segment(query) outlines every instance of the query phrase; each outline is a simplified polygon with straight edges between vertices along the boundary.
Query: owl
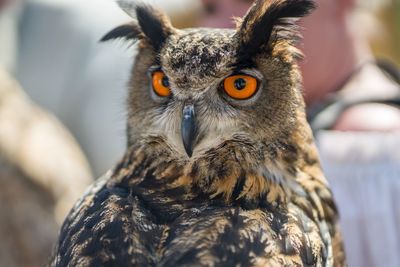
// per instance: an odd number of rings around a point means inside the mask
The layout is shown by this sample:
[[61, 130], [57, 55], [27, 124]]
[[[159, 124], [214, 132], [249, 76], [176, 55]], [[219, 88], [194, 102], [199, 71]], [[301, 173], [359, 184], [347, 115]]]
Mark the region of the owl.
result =
[[302, 53], [294, 46], [299, 37], [295, 22], [315, 8], [312, 0], [257, 0], [243, 18], [236, 19], [237, 29], [211, 29], [207, 28], [175, 29], [163, 13], [152, 7], [123, 1], [118, 4], [136, 20], [118, 27], [104, 36], [103, 40], [124, 39], [130, 42], [139, 41], [129, 86], [126, 154], [118, 164], [91, 187], [70, 213], [63, 225], [50, 266], [345, 266], [345, 260], [338, 223], [338, 215], [331, 192], [322, 171], [311, 131], [306, 121], [299, 68], [297, 63]]

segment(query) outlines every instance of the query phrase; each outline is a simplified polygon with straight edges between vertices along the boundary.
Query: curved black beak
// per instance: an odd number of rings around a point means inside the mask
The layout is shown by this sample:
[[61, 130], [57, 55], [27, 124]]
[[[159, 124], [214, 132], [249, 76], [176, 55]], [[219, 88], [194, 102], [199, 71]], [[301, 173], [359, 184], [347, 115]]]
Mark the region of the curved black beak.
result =
[[182, 121], [181, 128], [181, 133], [184, 147], [186, 152], [189, 157], [191, 157], [193, 152], [193, 148], [196, 140], [197, 130], [196, 120], [195, 115], [194, 106], [192, 103], [184, 104]]

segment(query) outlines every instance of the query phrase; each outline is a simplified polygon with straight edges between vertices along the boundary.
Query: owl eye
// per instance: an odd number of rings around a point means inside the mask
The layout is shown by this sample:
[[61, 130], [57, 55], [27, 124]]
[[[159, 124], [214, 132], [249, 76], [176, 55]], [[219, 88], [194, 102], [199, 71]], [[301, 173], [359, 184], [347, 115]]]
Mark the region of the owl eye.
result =
[[256, 94], [258, 87], [258, 80], [255, 78], [251, 76], [243, 74], [239, 74], [241, 75], [233, 75], [229, 77], [226, 78], [223, 83], [223, 88], [226, 94], [230, 97], [237, 100], [245, 100], [250, 98]]
[[168, 78], [162, 71], [154, 71], [152, 74], [152, 86], [154, 91], [158, 96], [163, 97], [167, 97], [171, 95], [171, 91], [169, 87], [170, 86]]

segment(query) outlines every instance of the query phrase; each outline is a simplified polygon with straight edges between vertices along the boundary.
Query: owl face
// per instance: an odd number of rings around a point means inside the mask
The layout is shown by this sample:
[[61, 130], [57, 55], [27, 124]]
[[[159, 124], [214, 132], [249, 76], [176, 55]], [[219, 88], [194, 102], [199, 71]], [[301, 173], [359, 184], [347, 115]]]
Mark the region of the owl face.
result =
[[312, 6], [312, 1], [257, 1], [242, 20], [236, 30], [218, 29], [190, 29], [180, 30], [174, 29], [163, 14], [149, 7], [135, 6], [125, 2], [119, 4], [129, 13], [133, 11], [139, 22], [120, 26], [105, 36], [104, 41], [115, 38], [140, 39], [140, 44], [132, 74], [128, 104], [128, 138], [130, 144], [145, 141], [158, 140], [175, 152], [178, 158], [195, 158], [227, 141], [247, 140], [254, 146], [261, 147], [287, 135], [295, 126], [299, 108], [304, 110], [300, 89], [301, 79], [295, 62], [299, 55], [294, 46], [295, 33], [292, 29], [293, 25], [289, 17], [297, 17], [307, 13]]

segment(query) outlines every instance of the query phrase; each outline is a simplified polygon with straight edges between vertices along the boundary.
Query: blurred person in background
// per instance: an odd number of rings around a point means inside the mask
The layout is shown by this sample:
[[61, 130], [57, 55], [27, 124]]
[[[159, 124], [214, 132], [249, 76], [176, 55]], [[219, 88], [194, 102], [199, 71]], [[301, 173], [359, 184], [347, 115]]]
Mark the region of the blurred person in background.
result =
[[[341, 216], [341, 222], [349, 266], [400, 266], [400, 208], [398, 204], [400, 196], [400, 153], [392, 148], [400, 146], [400, 91], [398, 70], [390, 64], [377, 62], [372, 53], [360, 22], [355, 19], [356, 10], [363, 9], [359, 4], [368, 5], [373, 1], [339, 0], [317, 0], [318, 8], [312, 15], [303, 21], [303, 50], [306, 58], [301, 64], [304, 80], [304, 95], [307, 106], [309, 119], [318, 141], [323, 165], [334, 192]], [[232, 16], [242, 16], [254, 1], [248, 0], [202, 0], [205, 10], [199, 24], [208, 27], [233, 27]]]
[[50, 254], [61, 223], [68, 212], [92, 180], [90, 168], [85, 156], [72, 136], [58, 120], [31, 101], [10, 73], [15, 71], [16, 40], [18, 35], [14, 32], [16, 25], [17, 3], [11, 0], [7, 1], [0, 0], [0, 68], [0, 235], [2, 239], [0, 243], [0, 266], [15, 267], [23, 266], [30, 267], [36, 267], [43, 266]]

